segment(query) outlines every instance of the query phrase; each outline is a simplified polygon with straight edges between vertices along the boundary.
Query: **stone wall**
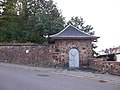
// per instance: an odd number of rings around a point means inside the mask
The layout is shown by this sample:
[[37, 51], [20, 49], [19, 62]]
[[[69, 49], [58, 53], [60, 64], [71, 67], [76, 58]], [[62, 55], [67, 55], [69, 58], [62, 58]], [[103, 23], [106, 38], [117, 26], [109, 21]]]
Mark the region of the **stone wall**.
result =
[[101, 59], [94, 59], [96, 60], [92, 60], [90, 63], [90, 68], [92, 68], [103, 72], [104, 73], [108, 73], [113, 74], [120, 75], [120, 62], [112, 61], [105, 61]]
[[55, 45], [55, 49], [54, 54], [55, 52], [55, 59], [57, 63], [58, 61], [59, 65], [61, 65], [68, 66], [69, 58], [68, 54], [70, 49], [73, 48], [77, 48], [79, 51], [80, 56], [79, 54], [80, 60], [80, 66], [85, 65], [89, 66], [88, 65], [89, 60], [91, 60], [92, 56], [91, 41], [92, 40], [56, 40]]
[[89, 62], [89, 59], [90, 61], [92, 57], [91, 42], [90, 40], [57, 40], [56, 39], [55, 44], [45, 45], [44, 46], [35, 44], [4, 44], [6, 45], [0, 44], [0, 61], [3, 62], [15, 63], [22, 64], [30, 65], [35, 66], [49, 66], [68, 67], [69, 63], [68, 63], [69, 58], [68, 53], [69, 55], [69, 50], [72, 48], [77, 48], [79, 52], [80, 62], [80, 66], [88, 66]]
[[45, 46], [39, 45], [35, 45], [27, 44], [29, 45], [23, 44], [11, 44], [7, 45], [9, 44], [5, 45], [7, 44], [3, 45], [4, 44], [0, 45], [0, 61], [2, 62], [6, 62], [13, 63], [22, 64], [36, 66], [42, 66], [46, 67], [50, 66], [54, 66], [53, 52], [52, 50], [54, 49], [54, 45], [48, 45], [50, 46], [43, 45]]

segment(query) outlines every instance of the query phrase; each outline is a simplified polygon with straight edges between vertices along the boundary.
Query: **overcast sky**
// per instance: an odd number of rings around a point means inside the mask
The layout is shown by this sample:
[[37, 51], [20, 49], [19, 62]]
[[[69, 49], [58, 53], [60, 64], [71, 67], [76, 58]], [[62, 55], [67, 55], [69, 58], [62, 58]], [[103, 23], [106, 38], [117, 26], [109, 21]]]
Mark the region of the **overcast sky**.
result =
[[100, 50], [107, 48], [111, 48], [115, 46], [119, 46], [120, 44], [120, 0], [52, 0], [57, 3], [58, 8], [61, 9], [63, 16], [67, 18], [65, 19], [68, 20], [73, 16], [81, 16], [84, 20], [86, 24], [91, 25], [93, 26], [95, 33], [95, 35], [102, 37], [98, 40], [97, 46], [98, 45], [97, 51]]

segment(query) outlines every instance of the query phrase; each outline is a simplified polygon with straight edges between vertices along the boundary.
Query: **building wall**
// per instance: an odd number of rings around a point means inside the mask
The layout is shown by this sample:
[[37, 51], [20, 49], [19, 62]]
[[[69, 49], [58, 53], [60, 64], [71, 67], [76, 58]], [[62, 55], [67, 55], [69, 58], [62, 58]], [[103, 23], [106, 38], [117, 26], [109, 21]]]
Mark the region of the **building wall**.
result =
[[116, 54], [116, 61], [119, 62], [120, 62], [120, 54]]
[[86, 65], [85, 66], [87, 65], [87, 67], [90, 59], [91, 61], [92, 56], [91, 41], [92, 40], [56, 40], [55, 43], [55, 49], [54, 54], [55, 52], [54, 57], [57, 63], [58, 61], [59, 65], [63, 65], [66, 66], [64, 65], [68, 66], [69, 58], [68, 54], [70, 49], [73, 48], [77, 48], [79, 51], [80, 62], [80, 66]]

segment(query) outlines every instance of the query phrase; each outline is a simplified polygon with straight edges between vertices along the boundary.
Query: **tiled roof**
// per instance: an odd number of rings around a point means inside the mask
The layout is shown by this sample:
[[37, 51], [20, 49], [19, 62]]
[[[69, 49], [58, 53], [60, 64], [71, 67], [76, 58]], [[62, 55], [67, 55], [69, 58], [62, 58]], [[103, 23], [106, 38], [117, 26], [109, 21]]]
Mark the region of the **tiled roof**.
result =
[[92, 36], [83, 32], [77, 28], [71, 25], [70, 25], [68, 26], [60, 32], [56, 34], [50, 36], [51, 39], [70, 39], [68, 38], [75, 39], [96, 39], [100, 37]]

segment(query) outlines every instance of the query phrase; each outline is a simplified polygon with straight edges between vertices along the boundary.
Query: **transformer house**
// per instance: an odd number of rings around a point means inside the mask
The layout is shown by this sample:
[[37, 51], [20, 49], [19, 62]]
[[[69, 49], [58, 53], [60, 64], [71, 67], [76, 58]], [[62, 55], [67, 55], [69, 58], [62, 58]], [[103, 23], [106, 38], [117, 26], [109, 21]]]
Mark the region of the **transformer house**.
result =
[[58, 65], [64, 67], [74, 68], [78, 68], [82, 66], [88, 66], [89, 64], [89, 60], [91, 60], [93, 56], [92, 55], [92, 41], [93, 41], [99, 38], [100, 37], [92, 36], [83, 32], [79, 29], [71, 25], [70, 25], [68, 26], [60, 32], [56, 34], [52, 35], [49, 36], [50, 42], [50, 43], [54, 43], [55, 45], [54, 55], [55, 63], [56, 61]]

